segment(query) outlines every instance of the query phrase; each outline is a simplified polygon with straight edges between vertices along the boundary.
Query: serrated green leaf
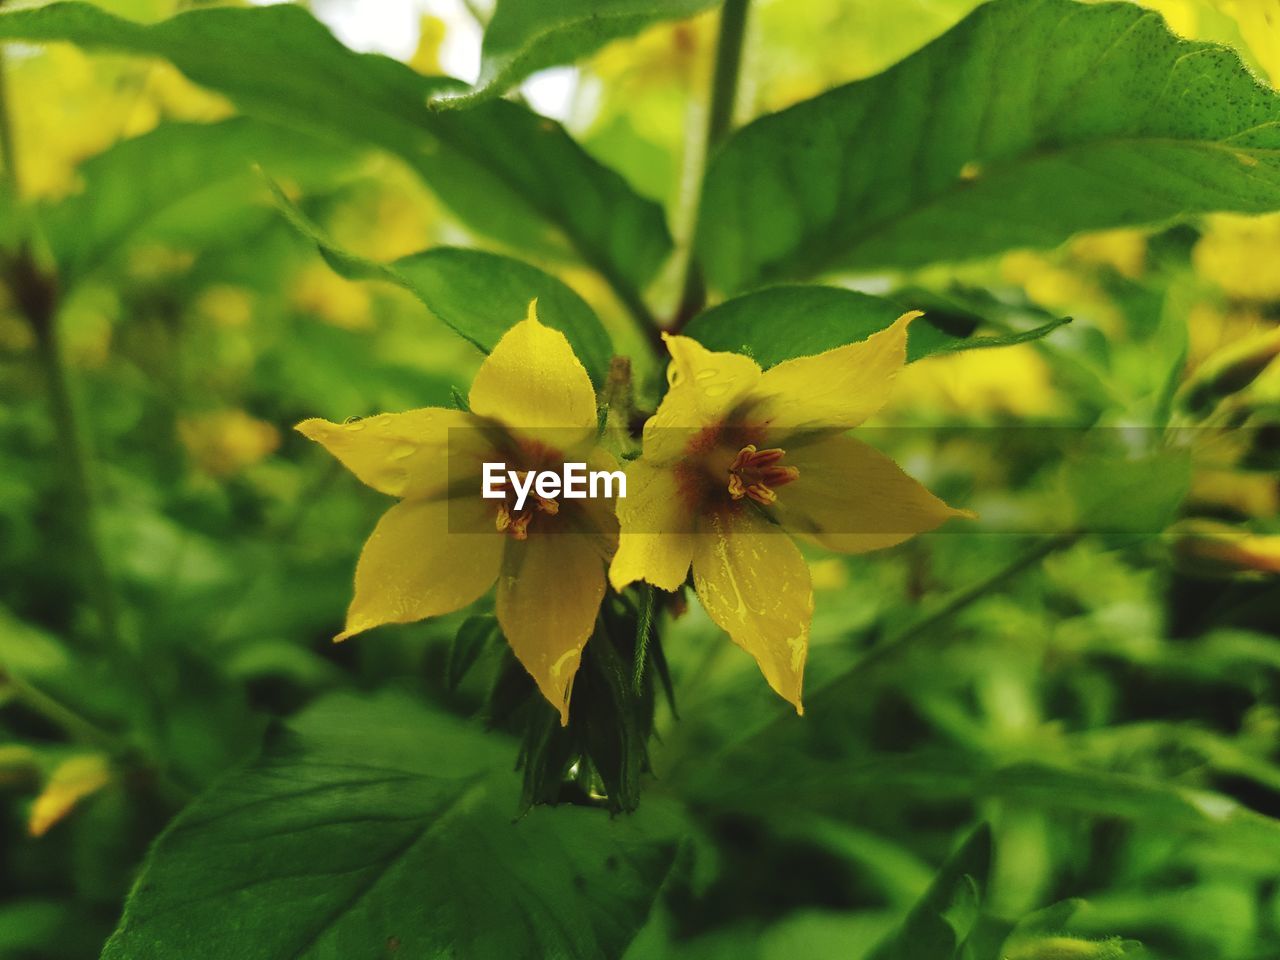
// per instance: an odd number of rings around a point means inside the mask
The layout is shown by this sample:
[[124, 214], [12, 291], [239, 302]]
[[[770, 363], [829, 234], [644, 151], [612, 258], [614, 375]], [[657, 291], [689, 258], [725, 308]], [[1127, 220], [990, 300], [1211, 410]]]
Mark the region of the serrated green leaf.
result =
[[60, 282], [65, 289], [124, 247], [133, 234], [178, 218], [189, 240], [201, 239], [191, 231], [217, 231], [223, 218], [192, 214], [191, 203], [213, 196], [223, 213], [242, 219], [245, 200], [263, 193], [252, 166], [259, 163], [276, 175], [302, 179], [330, 174], [350, 155], [322, 141], [283, 132], [281, 128], [242, 117], [215, 124], [167, 124], [141, 136], [119, 143], [79, 167], [83, 190], [46, 208], [42, 218], [50, 246], [59, 265]]
[[[886, 327], [909, 308], [902, 302], [835, 287], [808, 285], [787, 285], [760, 290], [727, 301], [693, 318], [684, 332], [709, 348], [748, 354], [765, 368], [795, 357], [808, 356], [861, 340]], [[994, 337], [956, 336], [929, 322], [929, 313], [912, 324], [909, 335], [908, 362], [934, 354], [1016, 344], [1043, 337], [1069, 320], [1056, 320], [1028, 332]]]
[[480, 79], [473, 91], [460, 96], [439, 98], [436, 107], [469, 107], [499, 95], [536, 71], [559, 64], [570, 63], [597, 50], [610, 41], [633, 35], [659, 21], [689, 17], [715, 6], [719, 0], [560, 0], [500, 0], [486, 29], [483, 42]]
[[612, 352], [611, 340], [592, 309], [579, 295], [559, 279], [527, 263], [500, 254], [463, 248], [438, 247], [404, 257], [390, 264], [377, 263], [342, 250], [275, 187], [277, 205], [296, 229], [315, 244], [332, 268], [349, 279], [381, 280], [403, 286], [455, 331], [487, 354], [507, 330], [525, 317], [530, 300], [537, 299], [539, 320], [563, 332], [596, 385], [603, 384]]
[[903, 267], [982, 256], [1017, 247], [1052, 247], [1077, 231], [1162, 222], [1213, 209], [1258, 212], [1280, 208], [1280, 97], [1254, 80], [1229, 48], [1174, 37], [1157, 14], [1130, 3], [1081, 4], [1071, 0], [999, 0], [983, 5], [950, 32], [880, 75], [844, 86], [745, 127], [724, 146], [707, 172], [698, 253], [713, 284], [728, 292], [840, 268], [863, 269]]
[[634, 294], [651, 279], [672, 246], [660, 206], [635, 194], [620, 176], [591, 159], [556, 123], [511, 102], [496, 100], [470, 111], [436, 112], [427, 107], [427, 97], [458, 85], [455, 80], [423, 77], [402, 63], [381, 56], [356, 54], [344, 47], [306, 11], [290, 4], [248, 9], [222, 8], [190, 11], [150, 26], [117, 18], [83, 2], [62, 2], [0, 15], [0, 38], [41, 42], [67, 41], [90, 48], [164, 57], [198, 83], [227, 95], [247, 114], [345, 145], [370, 145], [396, 154], [417, 171], [451, 209], [472, 227], [515, 247], [570, 252], [595, 268], [623, 293]]
[[515, 958], [619, 956], [639, 928], [674, 857], [679, 821], [656, 801], [634, 816], [610, 818], [603, 810], [578, 807], [538, 808], [515, 820], [519, 781], [511, 769], [515, 744], [393, 695], [367, 701], [344, 695], [322, 701], [302, 714], [262, 759], [219, 784], [190, 806], [157, 841], [103, 956], [107, 960], [134, 960], [178, 956], [188, 960], [234, 956], [243, 960], [406, 957]]

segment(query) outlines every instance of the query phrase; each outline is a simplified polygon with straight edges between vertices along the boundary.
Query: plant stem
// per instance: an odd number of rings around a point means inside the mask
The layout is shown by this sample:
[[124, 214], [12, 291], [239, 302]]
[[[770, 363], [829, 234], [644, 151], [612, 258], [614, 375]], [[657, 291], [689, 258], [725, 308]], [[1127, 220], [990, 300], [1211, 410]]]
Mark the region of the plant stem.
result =
[[99, 727], [59, 701], [17, 677], [6, 673], [1, 681], [13, 691], [16, 699], [32, 711], [48, 720], [60, 728], [70, 737], [93, 745], [113, 754], [125, 753], [126, 748], [118, 737]]
[[700, 224], [701, 186], [710, 157], [731, 131], [734, 111], [736, 104], [749, 0], [726, 0], [721, 12], [705, 140], [703, 145], [702, 170], [691, 198], [694, 208], [693, 226], [690, 232], [685, 272], [680, 302], [670, 328], [677, 332], [704, 307], [706, 302], [705, 282], [696, 254]]
[[[7, 69], [2, 46], [0, 46], [0, 166], [13, 191], [15, 202], [18, 194], [19, 180], [15, 141], [11, 119], [8, 109]], [[0, 8], [4, 7], [4, 0], [0, 0]]]
[[[915, 641], [929, 634], [936, 628], [1048, 556], [1077, 542], [1083, 535], [1077, 532], [1069, 532], [1049, 537], [995, 572], [954, 594], [934, 611], [874, 647], [848, 669], [811, 693], [806, 699], [811, 707], [826, 702], [836, 702], [849, 695], [849, 689], [863, 678], [865, 673]], [[765, 739], [794, 716], [788, 711], [732, 746], [735, 751]]]
[[823, 696], [854, 674], [883, 659], [903, 646], [924, 635], [1046, 557], [1077, 542], [1082, 535], [1072, 531], [1048, 538], [987, 577], [955, 593], [937, 609], [874, 648], [845, 673], [817, 691], [815, 696]]
[[61, 350], [55, 317], [27, 314], [35, 336], [38, 355], [44, 372], [59, 450], [63, 461], [64, 481], [72, 519], [80, 538], [82, 571], [88, 596], [96, 612], [101, 640], [108, 650], [117, 650], [119, 645], [119, 624], [114, 589], [103, 554], [97, 529], [96, 500], [90, 474], [89, 459]]
[[[61, 454], [71, 517], [80, 539], [80, 560], [88, 596], [96, 611], [101, 642], [111, 652], [120, 651], [117, 609], [115, 595], [98, 537], [94, 497], [86, 448], [60, 347], [57, 325], [58, 293], [56, 281], [42, 270], [25, 241], [1, 266], [18, 307], [31, 328], [36, 344], [36, 352], [45, 377], [58, 446]], [[22, 195], [16, 158], [17, 153], [4, 78], [6, 65], [0, 48], [0, 158], [15, 201]]]

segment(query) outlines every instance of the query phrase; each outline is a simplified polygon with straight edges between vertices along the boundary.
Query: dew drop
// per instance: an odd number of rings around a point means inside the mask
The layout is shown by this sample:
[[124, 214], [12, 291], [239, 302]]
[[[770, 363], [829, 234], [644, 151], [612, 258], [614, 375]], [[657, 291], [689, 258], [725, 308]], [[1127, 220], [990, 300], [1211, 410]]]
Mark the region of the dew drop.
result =
[[415, 446], [409, 443], [399, 443], [393, 447], [390, 453], [390, 458], [394, 460], [403, 460], [413, 455], [416, 449]]
[[406, 471], [402, 469], [394, 469], [385, 471], [382, 475], [382, 484], [387, 491], [395, 496], [401, 495], [408, 485], [408, 475]]

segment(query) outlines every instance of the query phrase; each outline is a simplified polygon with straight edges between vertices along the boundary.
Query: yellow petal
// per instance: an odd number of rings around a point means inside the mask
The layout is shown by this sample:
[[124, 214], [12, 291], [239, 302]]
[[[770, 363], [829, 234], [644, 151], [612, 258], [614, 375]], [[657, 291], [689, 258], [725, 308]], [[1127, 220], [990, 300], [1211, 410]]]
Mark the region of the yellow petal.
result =
[[41, 836], [70, 813], [79, 802], [108, 784], [111, 778], [111, 771], [107, 758], [99, 753], [71, 757], [59, 764], [53, 771], [46, 785], [33, 804], [28, 823], [28, 833], [34, 837]]
[[589, 377], [563, 333], [539, 323], [536, 315], [535, 304], [531, 302], [527, 318], [509, 329], [481, 365], [470, 390], [469, 403], [473, 413], [499, 421], [519, 433], [548, 440], [558, 449], [566, 450], [597, 429], [596, 396]]
[[847, 436], [833, 436], [789, 451], [787, 462], [799, 469], [799, 479], [780, 489], [774, 509], [781, 523], [793, 532], [809, 534], [828, 549], [856, 553], [889, 547], [937, 527], [952, 517], [974, 517], [972, 513], [948, 506], [907, 474], [890, 458], [863, 443]]
[[703, 428], [723, 421], [729, 414], [760, 381], [760, 368], [751, 358], [735, 353], [710, 351], [691, 338], [680, 336], [664, 336], [672, 359], [667, 371], [669, 388], [657, 411], [644, 426], [644, 457], [653, 464], [667, 463], [684, 453], [688, 444]]
[[903, 315], [893, 324], [862, 341], [833, 349], [817, 355], [785, 361], [764, 372], [744, 420], [749, 423], [765, 423], [771, 427], [770, 442], [776, 442], [780, 436], [800, 430], [849, 429], [858, 425], [877, 412], [888, 399], [894, 379], [906, 362], [907, 330], [909, 323], [921, 313], [913, 312]]
[[609, 578], [615, 589], [620, 590], [632, 582], [645, 581], [667, 591], [676, 591], [686, 579], [693, 554], [693, 534], [691, 511], [681, 496], [676, 472], [669, 468], [657, 467], [644, 460], [636, 460], [627, 467], [628, 496], [618, 501], [617, 509], [621, 530], [618, 550], [610, 567]]
[[591, 635], [605, 588], [604, 560], [591, 537], [569, 533], [532, 534], [527, 541], [513, 541], [509, 544], [498, 593], [497, 616], [512, 650], [533, 678], [544, 697], [560, 712], [562, 725], [568, 722], [570, 694], [583, 649]]
[[697, 534], [693, 560], [694, 583], [699, 599], [713, 621], [730, 635], [732, 641], [754, 657], [771, 688], [802, 713], [801, 692], [813, 605], [813, 595], [808, 568], [791, 538], [748, 506], [704, 519], [704, 531]]
[[505, 538], [494, 529], [494, 506], [477, 498], [473, 500], [401, 501], [385, 513], [367, 542], [358, 562], [355, 578], [355, 594], [348, 611], [345, 630], [334, 639], [339, 640], [384, 624], [412, 622], [458, 610], [477, 599], [493, 584], [499, 570]]
[[483, 436], [474, 417], [464, 412], [442, 408], [423, 408], [396, 414], [382, 414], [340, 425], [321, 419], [310, 419], [296, 425], [299, 432], [322, 445], [363, 482], [383, 493], [408, 499], [416, 499], [439, 495], [449, 484], [450, 436], [456, 453], [471, 439], [478, 442]]

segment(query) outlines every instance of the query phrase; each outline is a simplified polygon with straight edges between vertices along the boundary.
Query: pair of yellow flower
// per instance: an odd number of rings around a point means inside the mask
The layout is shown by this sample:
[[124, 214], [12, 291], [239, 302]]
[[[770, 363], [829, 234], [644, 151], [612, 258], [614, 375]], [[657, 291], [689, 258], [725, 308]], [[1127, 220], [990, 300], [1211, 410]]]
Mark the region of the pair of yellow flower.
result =
[[874, 449], [844, 434], [880, 409], [905, 361], [909, 314], [864, 341], [763, 370], [748, 356], [710, 351], [688, 337], [668, 336], [670, 389], [644, 430], [642, 455], [627, 466], [627, 496], [616, 501], [532, 498], [522, 507], [480, 496], [483, 462], [504, 462], [522, 470], [557, 470], [566, 462], [585, 462], [595, 469], [617, 469], [613, 457], [599, 446], [597, 399], [589, 377], [563, 334], [540, 323], [531, 304], [528, 317], [506, 332], [478, 371], [469, 394], [469, 412], [432, 407], [341, 424], [312, 418], [297, 426], [371, 487], [401, 499], [381, 519], [360, 556], [346, 626], [338, 640], [383, 624], [409, 622], [454, 611], [478, 599], [497, 581], [497, 617], [514, 652], [566, 723], [573, 680], [609, 581], [617, 591], [638, 580], [675, 592], [692, 572], [695, 591], [710, 617], [756, 660], [770, 686], [799, 710], [813, 601], [809, 571], [790, 534], [845, 553], [885, 548], [965, 513], [947, 506]]

